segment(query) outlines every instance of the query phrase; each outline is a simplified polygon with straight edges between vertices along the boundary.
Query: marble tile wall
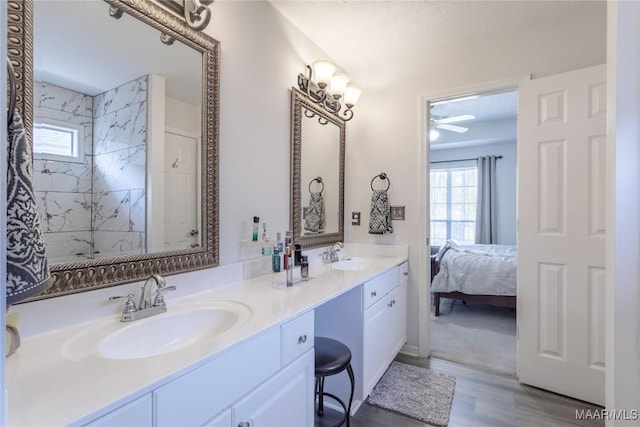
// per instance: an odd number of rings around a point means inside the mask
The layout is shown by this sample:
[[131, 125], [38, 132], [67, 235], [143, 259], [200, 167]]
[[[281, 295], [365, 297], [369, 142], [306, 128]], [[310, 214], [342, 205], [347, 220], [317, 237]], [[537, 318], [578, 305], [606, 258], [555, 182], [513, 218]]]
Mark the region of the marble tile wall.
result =
[[147, 122], [147, 75], [96, 96], [93, 101], [94, 123], [94, 135], [92, 185], [93, 189], [92, 216], [95, 250], [100, 252], [100, 257], [145, 253], [145, 201]]
[[145, 202], [147, 91], [147, 76], [135, 80], [93, 97], [42, 82], [36, 82], [34, 86], [34, 119], [47, 118], [84, 126], [84, 163], [38, 159], [34, 160], [34, 186], [49, 258], [53, 263], [93, 257], [94, 253], [100, 257], [145, 253]]
[[91, 205], [92, 197], [93, 99], [93, 97], [43, 82], [34, 82], [34, 123], [41, 119], [51, 119], [83, 126], [84, 130], [84, 162], [80, 163], [54, 160], [34, 159], [34, 189], [49, 259], [53, 262], [91, 256], [93, 251], [91, 231], [92, 209]]

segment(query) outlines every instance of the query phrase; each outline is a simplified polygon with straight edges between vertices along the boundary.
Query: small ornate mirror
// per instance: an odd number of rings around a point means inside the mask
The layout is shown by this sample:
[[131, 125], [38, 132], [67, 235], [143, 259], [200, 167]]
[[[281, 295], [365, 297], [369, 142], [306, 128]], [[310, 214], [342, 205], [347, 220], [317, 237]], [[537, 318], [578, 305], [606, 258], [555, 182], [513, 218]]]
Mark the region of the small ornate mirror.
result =
[[330, 244], [344, 240], [344, 168], [345, 146], [345, 122], [337, 116], [329, 113], [320, 106], [310, 101], [304, 93], [292, 87], [291, 98], [291, 227], [294, 234], [294, 242], [301, 244], [303, 248], [312, 248]]
[[52, 288], [35, 300], [140, 280], [153, 273], [170, 274], [218, 265], [218, 182], [219, 42], [190, 27], [184, 20], [151, 0], [96, 0], [52, 2], [25, 0], [8, 0], [8, 54], [18, 77], [18, 110], [23, 116], [27, 134], [34, 142], [34, 187], [53, 280]]

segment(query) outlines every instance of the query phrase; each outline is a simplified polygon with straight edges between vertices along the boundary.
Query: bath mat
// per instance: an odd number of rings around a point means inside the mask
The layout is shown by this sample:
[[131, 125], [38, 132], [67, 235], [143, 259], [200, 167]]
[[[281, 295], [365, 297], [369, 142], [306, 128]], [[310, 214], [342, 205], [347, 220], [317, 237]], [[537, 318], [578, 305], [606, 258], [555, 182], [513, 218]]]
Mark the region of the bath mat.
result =
[[367, 400], [369, 404], [399, 413], [436, 426], [446, 427], [448, 424], [455, 386], [455, 378], [449, 375], [436, 373], [424, 368], [394, 361], [373, 390]]

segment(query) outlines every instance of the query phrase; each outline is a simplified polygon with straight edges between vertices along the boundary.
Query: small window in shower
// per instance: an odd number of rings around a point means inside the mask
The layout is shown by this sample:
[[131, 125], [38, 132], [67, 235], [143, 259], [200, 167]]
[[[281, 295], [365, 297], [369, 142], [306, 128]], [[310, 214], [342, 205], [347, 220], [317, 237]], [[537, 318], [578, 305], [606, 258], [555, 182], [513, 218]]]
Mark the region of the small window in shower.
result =
[[34, 157], [37, 159], [54, 160], [72, 162], [84, 163], [83, 143], [84, 139], [84, 127], [80, 125], [48, 119], [36, 119], [33, 131], [33, 143]]

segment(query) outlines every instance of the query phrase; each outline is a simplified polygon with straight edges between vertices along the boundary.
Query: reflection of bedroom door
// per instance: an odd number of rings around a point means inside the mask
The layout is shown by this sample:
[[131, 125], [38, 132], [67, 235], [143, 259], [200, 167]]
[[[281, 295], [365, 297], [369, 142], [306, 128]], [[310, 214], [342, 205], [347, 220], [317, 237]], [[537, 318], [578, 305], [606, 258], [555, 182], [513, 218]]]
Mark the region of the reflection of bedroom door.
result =
[[518, 143], [518, 302], [517, 311], [519, 331], [518, 350], [518, 375], [521, 382], [594, 403], [604, 404], [605, 384], [605, 218], [606, 140], [605, 135], [606, 79], [605, 66], [603, 65], [524, 82], [520, 87]]
[[166, 249], [186, 249], [199, 242], [197, 219], [197, 198], [198, 144], [196, 138], [165, 132], [165, 160], [164, 164], [165, 178], [165, 239], [164, 244]]

